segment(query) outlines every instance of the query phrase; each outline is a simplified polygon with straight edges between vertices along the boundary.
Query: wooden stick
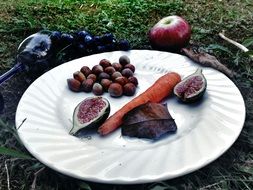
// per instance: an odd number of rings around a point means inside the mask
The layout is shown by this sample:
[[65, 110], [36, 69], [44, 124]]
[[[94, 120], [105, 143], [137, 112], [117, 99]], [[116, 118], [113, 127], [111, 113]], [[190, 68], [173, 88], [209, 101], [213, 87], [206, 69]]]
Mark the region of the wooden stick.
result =
[[10, 178], [8, 169], [7, 162], [9, 160], [6, 160], [5, 163], [6, 174], [7, 182], [7, 186], [8, 190], [10, 190]]
[[226, 41], [234, 45], [244, 52], [248, 52], [250, 50], [241, 44], [225, 36], [223, 32], [222, 32], [218, 34], [220, 35], [219, 36]]

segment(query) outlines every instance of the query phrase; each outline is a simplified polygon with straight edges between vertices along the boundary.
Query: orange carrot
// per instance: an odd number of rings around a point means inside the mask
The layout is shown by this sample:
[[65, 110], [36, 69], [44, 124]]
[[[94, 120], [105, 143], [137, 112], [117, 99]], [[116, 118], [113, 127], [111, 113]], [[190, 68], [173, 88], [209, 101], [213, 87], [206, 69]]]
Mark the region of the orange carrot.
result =
[[171, 94], [175, 85], [181, 81], [181, 79], [180, 75], [174, 72], [173, 72], [165, 74], [161, 77], [150, 87], [145, 91], [138, 96], [133, 99], [116, 112], [111, 116], [99, 127], [98, 131], [101, 135], [105, 135], [113, 131], [119, 127], [122, 123], [122, 119], [125, 114], [134, 108], [142, 104], [149, 102], [157, 103], [159, 102], [166, 97]]

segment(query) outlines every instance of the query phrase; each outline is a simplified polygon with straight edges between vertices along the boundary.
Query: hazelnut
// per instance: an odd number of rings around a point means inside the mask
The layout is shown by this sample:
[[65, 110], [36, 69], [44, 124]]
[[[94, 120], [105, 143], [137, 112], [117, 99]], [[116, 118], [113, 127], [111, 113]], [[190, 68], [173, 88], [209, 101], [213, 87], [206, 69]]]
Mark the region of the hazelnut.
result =
[[96, 65], [92, 67], [92, 73], [96, 75], [101, 74], [99, 73], [103, 72], [103, 67], [100, 65]]
[[119, 63], [123, 66], [124, 66], [130, 63], [130, 60], [128, 56], [124, 55], [119, 58]]
[[132, 83], [136, 86], [138, 86], [138, 79], [136, 77], [132, 76], [128, 78], [128, 81]]
[[136, 86], [132, 83], [128, 83], [124, 85], [123, 88], [123, 94], [127, 96], [131, 96], [135, 94], [136, 90]]
[[91, 69], [87, 66], [83, 66], [80, 70], [85, 76], [86, 78], [90, 73], [91, 75]]
[[98, 83], [94, 83], [93, 87], [92, 88], [92, 92], [96, 95], [102, 95], [103, 93], [103, 89], [102, 85]]
[[110, 75], [104, 72], [101, 72], [98, 76], [98, 80], [101, 81], [103, 79], [110, 79]]
[[102, 79], [100, 83], [105, 91], [108, 91], [109, 86], [112, 84], [112, 81], [108, 79]]
[[73, 78], [81, 82], [83, 82], [86, 78], [84, 74], [80, 71], [77, 71], [73, 73]]
[[128, 77], [133, 76], [133, 71], [131, 69], [127, 68], [126, 68], [124, 69], [123, 69], [121, 73], [122, 73], [122, 75], [128, 78]]
[[113, 83], [109, 86], [108, 91], [110, 95], [110, 96], [115, 97], [120, 97], [123, 93], [123, 89], [121, 85], [117, 83]]
[[123, 77], [118, 77], [113, 81], [116, 83], [118, 83], [123, 86], [128, 82], [128, 79], [126, 77], [122, 76]]
[[81, 82], [73, 78], [69, 78], [68, 80], [67, 78], [67, 82], [69, 89], [75, 92], [76, 92], [80, 91], [81, 83]]
[[110, 66], [105, 68], [105, 72], [110, 75], [111, 75], [116, 71], [114, 67]]
[[92, 79], [88, 79], [84, 81], [83, 80], [82, 87], [83, 91], [86, 92], [91, 92], [94, 82]]
[[122, 74], [118, 71], [114, 72], [111, 76], [112, 80], [114, 80], [119, 77], [122, 77]]
[[112, 65], [115, 69], [117, 71], [121, 71], [123, 67], [120, 63], [114, 62], [116, 63], [112, 63]]
[[128, 69], [132, 70], [133, 74], [135, 71], [135, 66], [129, 63], [130, 64], [127, 64], [123, 67], [126, 68], [130, 68]]
[[106, 59], [102, 59], [99, 63], [99, 65], [100, 65], [105, 69], [107, 67], [111, 66], [111, 62], [110, 61]]
[[97, 80], [97, 76], [96, 75], [91, 73], [91, 75], [90, 73], [87, 77], [87, 79], [91, 79], [95, 82]]

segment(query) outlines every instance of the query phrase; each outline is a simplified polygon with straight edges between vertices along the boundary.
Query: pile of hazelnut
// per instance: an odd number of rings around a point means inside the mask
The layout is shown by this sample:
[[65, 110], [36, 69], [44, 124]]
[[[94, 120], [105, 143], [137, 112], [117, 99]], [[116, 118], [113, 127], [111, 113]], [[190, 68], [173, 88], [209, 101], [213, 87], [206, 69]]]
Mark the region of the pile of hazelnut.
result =
[[138, 80], [134, 75], [135, 70], [135, 66], [131, 64], [128, 56], [124, 55], [120, 57], [118, 62], [112, 63], [106, 59], [102, 59], [99, 64], [92, 67], [91, 69], [87, 66], [83, 66], [80, 70], [73, 73], [73, 78], [67, 79], [67, 83], [70, 90], [77, 92], [83, 91], [86, 92], [92, 92], [96, 95], [101, 95], [105, 92], [107, 92], [113, 97], [119, 97], [123, 95], [130, 96], [134, 95], [136, 91], [136, 88], [138, 84]]

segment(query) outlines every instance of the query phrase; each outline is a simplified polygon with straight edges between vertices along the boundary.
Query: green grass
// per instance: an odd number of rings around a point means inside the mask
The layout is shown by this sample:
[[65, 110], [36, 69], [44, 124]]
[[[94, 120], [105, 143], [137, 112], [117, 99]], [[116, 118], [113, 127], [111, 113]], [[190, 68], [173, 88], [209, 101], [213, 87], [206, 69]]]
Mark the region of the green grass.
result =
[[[0, 2], [0, 74], [10, 68], [13, 64], [18, 44], [27, 36], [42, 29], [57, 30], [71, 32], [84, 28], [95, 34], [102, 34], [106, 32], [113, 32], [118, 39], [125, 38], [129, 40], [134, 49], [150, 49], [147, 34], [148, 29], [164, 16], [175, 14], [185, 17], [192, 26], [192, 34], [191, 43], [213, 54], [223, 63], [238, 74], [232, 79], [242, 92], [246, 105], [247, 115], [244, 128], [237, 141], [227, 152], [214, 162], [203, 168], [190, 174], [171, 180], [156, 183], [124, 186], [120, 185], [106, 185], [81, 181], [65, 176], [46, 167], [35, 159], [25, 159], [21, 155], [28, 153], [20, 142], [14, 128], [15, 110], [20, 97], [29, 84], [25, 82], [25, 76], [21, 75], [13, 78], [0, 86], [0, 90], [4, 96], [6, 105], [4, 112], [1, 116], [0, 129], [0, 173], [0, 189], [31, 189], [36, 178], [35, 189], [80, 189], [105, 190], [110, 189], [117, 190], [132, 189], [147, 190], [186, 189], [253, 189], [253, 131], [252, 127], [253, 119], [253, 79], [252, 60], [235, 47], [220, 39], [217, 34], [224, 29], [227, 36], [239, 42], [247, 45], [249, 49], [253, 49], [252, 39], [253, 23], [253, 2], [249, 0], [236, 1], [220, 0], [178, 0], [170, 1], [160, 0], [156, 1], [150, 0], [93, 0], [82, 1], [74, 0], [7, 0]], [[11, 150], [1, 148], [6, 147]]]

